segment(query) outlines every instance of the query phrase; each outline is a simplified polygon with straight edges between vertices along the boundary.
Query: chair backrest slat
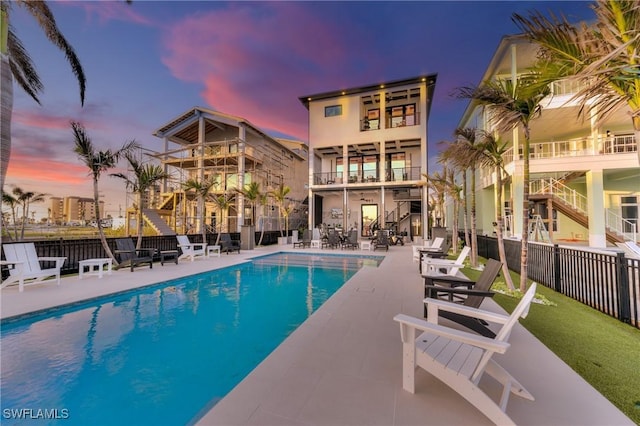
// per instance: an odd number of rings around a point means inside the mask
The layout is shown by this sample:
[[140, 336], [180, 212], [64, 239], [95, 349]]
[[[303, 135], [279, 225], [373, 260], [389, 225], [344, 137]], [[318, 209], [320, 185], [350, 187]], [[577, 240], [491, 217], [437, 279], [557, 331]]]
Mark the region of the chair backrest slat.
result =
[[[22, 262], [22, 268], [25, 274], [25, 275], [39, 272], [42, 271], [34, 243], [13, 243], [3, 245], [6, 260], [12, 262]], [[18, 275], [20, 270], [16, 268], [13, 268], [9, 270], [11, 275]]]
[[[479, 291], [488, 291], [497, 277], [502, 266], [501, 262], [494, 259], [488, 259], [484, 269], [473, 288]], [[485, 298], [482, 296], [468, 296], [463, 305], [478, 308]]]

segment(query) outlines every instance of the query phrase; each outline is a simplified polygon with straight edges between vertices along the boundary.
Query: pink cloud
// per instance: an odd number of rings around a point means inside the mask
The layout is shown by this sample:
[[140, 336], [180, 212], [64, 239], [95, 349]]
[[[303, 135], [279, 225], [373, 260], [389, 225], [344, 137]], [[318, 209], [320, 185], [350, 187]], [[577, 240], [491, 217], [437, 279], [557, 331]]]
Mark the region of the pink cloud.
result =
[[319, 85], [327, 80], [341, 81], [344, 68], [358, 61], [349, 52], [358, 51], [357, 45], [365, 38], [352, 35], [348, 45], [343, 30], [326, 20], [320, 19], [304, 4], [288, 3], [262, 3], [258, 7], [235, 3], [226, 9], [195, 15], [173, 24], [163, 40], [168, 52], [163, 58], [163, 62], [178, 79], [203, 85], [202, 97], [208, 105], [220, 111], [244, 117], [259, 127], [303, 139], [307, 137], [306, 111], [298, 100], [299, 96], [318, 90], [330, 90]]

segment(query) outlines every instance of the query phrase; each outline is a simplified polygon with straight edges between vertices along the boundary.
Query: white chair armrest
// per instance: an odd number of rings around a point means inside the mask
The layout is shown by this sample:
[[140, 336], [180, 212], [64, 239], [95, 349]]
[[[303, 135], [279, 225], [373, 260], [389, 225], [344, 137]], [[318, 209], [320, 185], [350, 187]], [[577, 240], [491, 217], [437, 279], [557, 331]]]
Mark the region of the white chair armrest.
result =
[[435, 334], [459, 342], [468, 344], [494, 352], [501, 353], [505, 353], [510, 345], [508, 342], [494, 340], [477, 334], [442, 326], [437, 324], [430, 323], [421, 319], [402, 314], [398, 314], [393, 319], [401, 324], [401, 331], [402, 341], [406, 343], [416, 339], [415, 332], [417, 330]]
[[496, 313], [484, 310], [442, 300], [433, 298], [425, 298], [424, 302], [427, 306], [428, 313], [428, 318], [437, 321], [438, 315], [438, 311], [442, 310], [488, 321], [495, 323], [502, 324], [506, 323], [510, 317], [507, 315]]
[[38, 261], [55, 261], [56, 263], [56, 268], [60, 268], [63, 266], [65, 261], [66, 261], [67, 257], [40, 257], [39, 256]]

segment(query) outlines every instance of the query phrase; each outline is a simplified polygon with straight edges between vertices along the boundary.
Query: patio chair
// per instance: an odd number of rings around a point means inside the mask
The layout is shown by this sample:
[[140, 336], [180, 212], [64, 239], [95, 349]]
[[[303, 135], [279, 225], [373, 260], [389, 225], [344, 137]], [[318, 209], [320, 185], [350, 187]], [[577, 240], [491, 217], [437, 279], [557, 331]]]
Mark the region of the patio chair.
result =
[[[13, 243], [11, 244], [4, 244], [2, 248], [4, 252], [6, 261], [1, 262], [9, 267], [9, 276], [0, 286], [1, 289], [11, 284], [18, 283], [20, 292], [24, 292], [24, 286], [28, 285], [41, 283], [51, 277], [55, 277], [57, 285], [60, 285], [60, 271], [67, 257], [38, 257], [34, 243]], [[55, 262], [55, 266], [46, 268], [41, 267], [40, 262]]]
[[420, 250], [435, 249], [439, 249], [444, 241], [444, 238], [440, 237], [436, 237], [431, 243], [427, 243], [421, 246], [412, 246], [413, 250], [413, 262], [421, 262], [421, 255]]
[[432, 258], [428, 257], [422, 261], [422, 271], [430, 271], [437, 270], [444, 273], [448, 273], [452, 269], [457, 270], [464, 267], [464, 262], [471, 250], [472, 249], [466, 245], [461, 251], [457, 259], [453, 260], [447, 259]]
[[197, 256], [205, 257], [207, 253], [206, 254], [207, 243], [191, 243], [187, 235], [176, 235], [178, 242], [178, 246], [182, 253], [178, 259], [189, 259], [193, 262]]
[[116, 247], [115, 254], [119, 256], [119, 263], [118, 268], [129, 266], [132, 273], [134, 271], [134, 267], [143, 264], [148, 263], [151, 269], [153, 266], [153, 258], [157, 252], [157, 248], [146, 248], [136, 249], [133, 240], [130, 238], [120, 238], [116, 240]]
[[342, 248], [348, 248], [355, 249], [359, 248], [359, 245], [357, 237], [357, 230], [350, 230], [348, 234], [347, 239], [342, 242]]
[[[445, 299], [450, 302], [457, 302], [467, 307], [478, 308], [486, 297], [493, 297], [494, 293], [490, 291], [491, 286], [499, 274], [502, 263], [494, 259], [488, 259], [483, 271], [475, 282], [462, 275], [453, 276], [449, 275], [425, 275], [425, 295], [429, 300], [434, 298]], [[457, 323], [486, 337], [494, 337], [495, 333], [482, 321], [477, 318], [468, 316], [453, 312], [444, 311], [439, 314], [445, 318]], [[425, 304], [425, 317], [428, 317], [428, 310]]]
[[238, 255], [240, 252], [241, 246], [239, 241], [233, 240], [231, 239], [230, 234], [221, 234], [220, 239], [221, 253], [225, 253], [228, 255], [230, 252], [237, 251]]
[[[532, 401], [534, 397], [509, 373], [492, 358], [495, 353], [504, 354], [510, 345], [507, 341], [514, 326], [520, 317], [526, 318], [537, 284], [533, 283], [511, 314], [507, 315], [480, 310], [436, 299], [425, 299], [429, 310], [429, 322], [403, 314], [395, 315], [394, 320], [400, 323], [401, 338], [403, 343], [403, 388], [410, 393], [415, 393], [415, 368], [420, 367], [444, 383], [464, 398], [495, 424], [502, 425], [514, 425], [513, 420], [505, 413], [510, 393]], [[437, 324], [438, 313], [448, 311], [479, 318], [502, 325], [496, 336], [492, 339]], [[478, 386], [485, 373], [501, 384], [503, 389], [498, 403]]]
[[299, 247], [305, 248], [307, 247], [311, 247], [312, 234], [312, 230], [306, 229], [303, 233], [302, 239], [303, 240], [292, 243], [294, 248]]
[[389, 246], [388, 232], [383, 230], [378, 230], [380, 231], [377, 231], [375, 239], [373, 240], [374, 250], [374, 251], [380, 249], [384, 249], [388, 252]]
[[337, 248], [341, 246], [341, 242], [338, 233], [334, 230], [331, 231], [329, 231], [326, 243], [322, 245], [324, 246], [322, 247], [327, 246], [331, 248]]

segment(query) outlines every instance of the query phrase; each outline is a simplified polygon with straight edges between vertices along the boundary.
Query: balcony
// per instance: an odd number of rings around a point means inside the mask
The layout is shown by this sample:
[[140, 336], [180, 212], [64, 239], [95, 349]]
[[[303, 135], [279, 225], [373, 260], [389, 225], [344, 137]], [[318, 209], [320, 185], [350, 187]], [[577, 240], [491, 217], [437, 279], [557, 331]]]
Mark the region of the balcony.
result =
[[[588, 137], [576, 139], [560, 141], [531, 143], [530, 148], [530, 159], [538, 159], [567, 157], [590, 156], [608, 155], [637, 152], [638, 145], [633, 134], [625, 134], [608, 137], [599, 137], [594, 144], [592, 137]], [[506, 165], [514, 161], [514, 157], [513, 148], [510, 148], [504, 153], [503, 158]], [[523, 155], [520, 150], [518, 157], [519, 161], [523, 159]]]
[[[421, 173], [421, 167], [407, 167], [393, 168], [387, 171], [384, 182], [391, 183], [403, 182], [420, 180], [422, 176]], [[347, 184], [365, 184], [383, 182], [380, 177], [378, 171], [374, 170], [367, 170], [363, 171], [353, 171], [349, 173], [347, 180]], [[313, 174], [313, 179], [314, 185], [334, 185], [343, 183], [343, 172], [322, 172]]]

